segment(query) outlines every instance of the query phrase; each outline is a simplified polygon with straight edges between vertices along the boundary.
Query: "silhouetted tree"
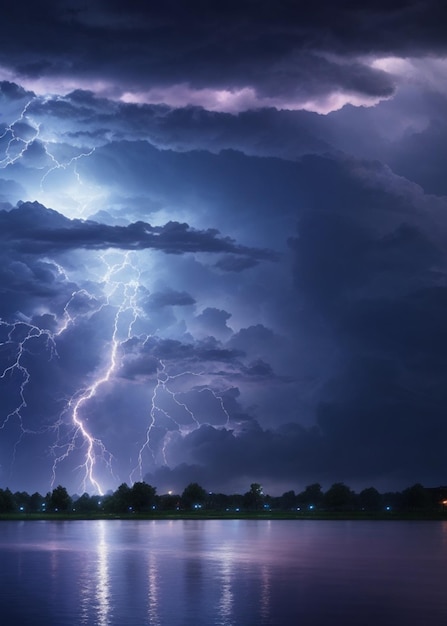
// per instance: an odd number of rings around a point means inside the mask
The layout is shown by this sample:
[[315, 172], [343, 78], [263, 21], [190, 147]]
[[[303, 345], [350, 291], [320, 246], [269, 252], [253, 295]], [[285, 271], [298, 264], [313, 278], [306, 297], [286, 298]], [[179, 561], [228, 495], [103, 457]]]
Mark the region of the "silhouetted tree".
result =
[[[304, 491], [296, 495], [293, 490], [285, 492], [282, 496], [276, 497], [264, 495], [262, 487], [259, 483], [251, 483], [249, 491], [244, 494], [222, 494], [208, 493], [197, 483], [189, 483], [181, 495], [168, 494], [156, 496], [156, 488], [143, 481], [134, 483], [131, 488], [123, 482], [115, 492], [111, 492], [106, 496], [83, 494], [79, 497], [74, 495], [75, 503], [73, 510], [80, 512], [106, 511], [110, 513], [124, 514], [132, 511], [141, 512], [149, 511], [156, 504], [157, 508], [163, 511], [204, 507], [208, 509], [235, 511], [246, 509], [257, 510], [265, 508], [289, 510], [298, 506], [319, 508], [323, 504], [328, 510], [339, 511], [347, 511], [359, 508], [370, 511], [385, 509], [416, 511], [439, 510], [441, 499], [446, 499], [447, 487], [431, 488], [427, 489], [418, 483], [400, 492], [392, 492], [381, 494], [373, 487], [364, 488], [358, 495], [342, 482], [335, 483], [323, 494], [320, 484], [316, 483], [307, 486]], [[48, 492], [45, 497], [36, 492], [31, 496], [26, 492], [11, 493], [9, 489], [0, 489], [0, 513], [8, 513], [22, 510], [27, 513], [32, 512], [59, 511], [68, 512], [72, 507], [72, 500], [63, 486], [59, 485], [52, 492]]]
[[321, 504], [323, 499], [323, 494], [321, 486], [319, 483], [314, 483], [305, 487], [304, 492], [300, 492], [297, 497], [298, 504], [302, 506], [307, 508], [312, 507], [318, 508]]
[[249, 509], [253, 509], [257, 510], [263, 507], [264, 497], [262, 486], [258, 483], [252, 483], [249, 491], [244, 494], [244, 506]]
[[0, 512], [5, 513], [11, 512], [15, 510], [15, 504], [14, 497], [11, 491], [7, 488], [4, 490], [0, 488]]
[[279, 499], [279, 505], [281, 509], [286, 510], [290, 510], [297, 507], [298, 499], [294, 491], [290, 490], [291, 491], [284, 492], [282, 496]]
[[75, 510], [83, 513], [88, 512], [92, 512], [98, 509], [97, 499], [95, 497], [91, 497], [88, 493], [84, 492], [74, 503]]
[[401, 504], [404, 509], [416, 511], [419, 510], [428, 510], [431, 506], [431, 500], [429, 492], [420, 484], [418, 483], [402, 491], [402, 495]]
[[123, 513], [128, 512], [132, 510], [131, 497], [131, 491], [129, 487], [126, 483], [122, 483], [114, 493], [105, 500], [104, 505], [105, 509], [111, 512]]
[[52, 510], [57, 511], [61, 511], [63, 512], [68, 511], [71, 507], [71, 499], [65, 487], [59, 485], [51, 492], [50, 499], [50, 506]]
[[181, 500], [181, 496], [178, 494], [174, 494], [164, 494], [156, 498], [158, 506], [161, 510], [166, 511], [171, 510], [175, 510], [179, 508]]
[[244, 507], [244, 496], [240, 494], [233, 494], [229, 496], [228, 495], [228, 499], [227, 506], [232, 509], [240, 509]]
[[184, 490], [181, 497], [182, 502], [184, 507], [189, 509], [197, 507], [201, 507], [205, 504], [207, 497], [207, 492], [197, 483], [190, 483]]
[[29, 504], [31, 513], [32, 512], [41, 512], [43, 508], [42, 506], [45, 501], [44, 497], [39, 493], [38, 492], [34, 492], [30, 497]]
[[402, 492], [385, 492], [382, 495], [383, 508], [388, 509], [395, 510], [401, 508], [402, 496]]
[[31, 510], [30, 503], [30, 496], [27, 492], [21, 491], [23, 492], [18, 492], [14, 493], [14, 500], [15, 506], [19, 511], [28, 512]]
[[215, 510], [224, 510], [229, 507], [230, 499], [228, 495], [220, 493], [212, 493], [208, 494], [207, 503], [207, 508]]
[[153, 505], [156, 493], [156, 489], [152, 486], [144, 482], [135, 482], [130, 490], [129, 499], [130, 505], [134, 511], [140, 512], [149, 510]]
[[331, 510], [346, 510], [352, 508], [355, 502], [355, 493], [347, 486], [343, 483], [334, 483], [326, 493], [325, 491], [323, 503], [325, 507]]
[[358, 498], [360, 508], [369, 511], [377, 511], [381, 509], [382, 505], [382, 497], [378, 491], [378, 490], [373, 487], [369, 487], [362, 490], [359, 495]]

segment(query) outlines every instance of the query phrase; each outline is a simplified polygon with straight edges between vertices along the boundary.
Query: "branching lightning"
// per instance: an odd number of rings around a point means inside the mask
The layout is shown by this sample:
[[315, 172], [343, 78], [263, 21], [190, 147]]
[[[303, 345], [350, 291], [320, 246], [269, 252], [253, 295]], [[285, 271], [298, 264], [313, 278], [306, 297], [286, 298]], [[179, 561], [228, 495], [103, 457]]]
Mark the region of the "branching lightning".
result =
[[[31, 98], [25, 105], [19, 117], [11, 124], [6, 126], [5, 130], [0, 136], [0, 143], [6, 140], [5, 156], [0, 161], [0, 168], [4, 168], [15, 163], [22, 158], [27, 149], [40, 133], [40, 127], [28, 117], [28, 110], [35, 98]], [[27, 139], [20, 135], [20, 128], [25, 126], [32, 129], [35, 134], [31, 137]]]
[[34, 199], [41, 200], [47, 200], [53, 197], [51, 192], [47, 195], [47, 188], [51, 186], [51, 175], [57, 171], [70, 172], [73, 178], [74, 189], [68, 189], [69, 197], [65, 189], [63, 195], [65, 200], [73, 201], [75, 195], [76, 203], [76, 212], [78, 217], [82, 217], [88, 205], [102, 196], [102, 191], [97, 189], [94, 193], [91, 185], [87, 189], [78, 171], [77, 167], [80, 160], [90, 157], [95, 151], [95, 147], [79, 148], [76, 154], [62, 160], [56, 156], [54, 148], [58, 143], [46, 135], [41, 123], [37, 121], [31, 110], [34, 103], [45, 104], [51, 100], [51, 96], [33, 96], [28, 100], [17, 118], [11, 123], [7, 125], [0, 137], [0, 146], [3, 146], [3, 157], [0, 157], [0, 169], [6, 169], [13, 166], [26, 159], [33, 145], [38, 142], [46, 157], [46, 162], [39, 166], [43, 173], [40, 178], [38, 188], [34, 190]]
[[35, 432], [25, 427], [24, 425], [22, 413], [27, 406], [26, 395], [26, 389], [30, 379], [30, 373], [25, 363], [26, 356], [31, 353], [31, 344], [37, 342], [40, 338], [44, 338], [44, 344], [51, 360], [57, 354], [54, 339], [51, 334], [28, 322], [17, 322], [10, 324], [0, 320], [0, 326], [6, 333], [6, 340], [0, 343], [0, 347], [4, 351], [8, 351], [11, 355], [11, 364], [6, 367], [0, 375], [1, 380], [10, 379], [16, 377], [20, 380], [19, 387], [19, 402], [3, 419], [0, 423], [0, 430], [3, 430], [12, 418], [19, 424], [20, 434], [19, 439], [16, 441], [13, 452], [13, 461], [15, 458], [15, 451], [22, 438], [26, 434], [36, 434]]
[[[25, 318], [12, 322], [0, 320], [0, 354], [6, 364], [0, 375], [0, 382], [14, 384], [18, 390], [14, 407], [7, 406], [4, 417], [0, 417], [0, 431], [10, 428], [13, 422], [17, 424], [18, 434], [12, 457], [13, 466], [18, 448], [25, 437], [54, 432], [55, 441], [50, 445], [51, 465], [50, 485], [54, 486], [62, 465], [66, 466], [70, 458], [82, 458], [76, 469], [81, 476], [80, 486], [83, 491], [90, 489], [103, 495], [104, 471], [116, 485], [116, 457], [95, 432], [93, 399], [107, 394], [110, 387], [120, 376], [126, 342], [131, 340], [142, 341], [135, 328], [144, 326], [148, 316], [139, 304], [139, 289], [146, 288], [139, 266], [141, 253], [137, 251], [114, 251], [99, 252], [94, 264], [95, 290], [91, 291], [88, 284], [73, 291], [56, 313], [49, 308], [46, 312], [55, 321], [52, 329], [42, 328], [33, 320]], [[135, 449], [131, 451], [130, 482], [143, 479], [150, 466], [160, 464], [169, 465], [169, 446], [176, 433], [184, 437], [208, 421], [194, 412], [192, 398], [198, 394], [211, 394], [214, 404], [215, 419], [220, 427], [227, 427], [231, 419], [225, 405], [223, 392], [217, 391], [207, 372], [189, 367], [179, 371], [181, 364], [156, 355], [157, 367], [155, 379], [149, 372], [144, 382], [148, 392], [148, 420], [141, 424]], [[94, 368], [84, 373], [84, 384], [67, 395], [61, 411], [42, 426], [32, 429], [27, 424], [33, 420], [28, 398], [33, 375], [32, 361], [33, 351], [45, 352], [47, 360], [60, 363], [58, 348], [67, 334], [82, 324], [94, 325], [101, 314], [107, 321], [108, 340]], [[52, 173], [70, 170], [78, 190], [86, 188], [77, 168], [79, 161], [91, 157], [96, 148], [82, 149], [74, 156], [61, 160], [31, 110], [34, 102], [46, 102], [36, 95], [26, 103], [16, 119], [5, 127], [0, 139], [3, 153], [0, 157], [0, 170], [13, 167], [26, 157], [35, 141], [43, 147], [44, 160], [37, 189], [43, 195], [52, 184]], [[70, 284], [70, 270], [53, 259], [46, 259], [57, 281], [65, 286]], [[84, 203], [77, 194], [77, 217], [82, 219], [84, 210], [92, 198], [91, 194]], [[191, 377], [196, 384], [190, 385]]]
[[[7, 336], [0, 346], [3, 350], [11, 353], [12, 362], [6, 366], [0, 376], [4, 380], [16, 377], [19, 381], [19, 395], [18, 404], [0, 421], [0, 427], [2, 431], [13, 418], [17, 421], [20, 431], [19, 437], [14, 445], [13, 458], [14, 463], [16, 450], [25, 434], [37, 434], [24, 425], [23, 412], [27, 405], [26, 396], [31, 377], [31, 373], [25, 362], [31, 343], [39, 338], [44, 337], [50, 360], [58, 356], [56, 345], [57, 341], [69, 327], [76, 323], [79, 314], [72, 315], [71, 308], [76, 299], [82, 296], [94, 301], [94, 297], [83, 289], [73, 293], [64, 308], [58, 330], [52, 333], [48, 330], [43, 330], [27, 321], [21, 321], [10, 324], [0, 320], [1, 329], [6, 330]], [[56, 470], [58, 465], [74, 451], [79, 437], [86, 448], [85, 458], [83, 488], [88, 482], [97, 492], [102, 493], [102, 489], [95, 475], [94, 470], [98, 455], [105, 459], [110, 470], [112, 457], [101, 441], [90, 434], [81, 415], [83, 408], [96, 393], [99, 387], [108, 381], [116, 366], [116, 354], [118, 346], [118, 323], [129, 299], [128, 290], [132, 290], [132, 285], [125, 288], [126, 295], [121, 306], [117, 309], [108, 363], [105, 372], [96, 379], [85, 389], [76, 393], [67, 403], [63, 416], [70, 415], [74, 432], [67, 443], [61, 443], [58, 438], [51, 451], [56, 455], [53, 465], [51, 485], [56, 479]], [[30, 106], [40, 98], [32, 96], [24, 106], [19, 116], [11, 123], [7, 125], [0, 137], [0, 144], [4, 144], [4, 154], [0, 161], [0, 169], [4, 169], [17, 163], [24, 158], [34, 141], [39, 140], [49, 161], [40, 180], [40, 189], [42, 193], [50, 174], [59, 169], [66, 170], [72, 166], [74, 175], [79, 186], [82, 182], [76, 167], [79, 159], [88, 157], [94, 152], [94, 148], [84, 151], [63, 162], [59, 161], [52, 152], [50, 142], [41, 136], [41, 125], [35, 121], [30, 113]], [[65, 269], [51, 259], [52, 264], [63, 279], [67, 279]], [[108, 265], [104, 279], [108, 284], [116, 268]], [[63, 422], [62, 416], [52, 428], [59, 434]], [[115, 285], [107, 300], [119, 289]], [[128, 254], [122, 264], [128, 264]]]
[[[160, 368], [157, 374], [157, 380], [152, 393], [149, 413], [150, 417], [145, 440], [138, 453], [138, 463], [131, 474], [131, 481], [137, 472], [140, 480], [144, 478], [144, 452], [147, 450], [154, 461], [156, 460], [156, 454], [151, 445], [152, 433], [159, 421], [158, 416], [165, 418], [173, 424], [173, 431], [166, 429], [166, 433], [163, 438], [160, 451], [163, 464], [169, 466], [167, 454], [172, 432], [178, 432], [183, 436], [199, 428], [202, 424], [185, 401], [181, 401], [178, 397], [179, 393], [171, 389], [170, 385], [185, 377], [195, 377], [202, 381], [207, 379], [205, 371], [195, 372], [188, 369], [171, 375], [167, 373], [164, 361], [160, 359]], [[222, 427], [228, 426], [230, 422], [230, 416], [225, 407], [222, 395], [208, 385], [200, 385], [191, 389], [200, 393], [210, 393], [220, 408], [222, 416]], [[162, 397], [164, 393], [173, 403], [190, 418], [183, 424], [162, 406]]]
[[[158, 399], [162, 392], [167, 393], [172, 399], [177, 406], [184, 410], [190, 417], [193, 424], [198, 428], [200, 424], [186, 404], [178, 400], [175, 393], [169, 389], [168, 382], [182, 376], [190, 375], [195, 376], [201, 376], [190, 371], [170, 376], [166, 372], [166, 367], [164, 362], [160, 359], [160, 364], [161, 368], [157, 376], [157, 381], [154, 387], [152, 395], [149, 415], [150, 419], [148, 427], [146, 431], [146, 438], [138, 453], [138, 464], [129, 477], [133, 480], [133, 475], [138, 471], [140, 480], [142, 480], [144, 474], [143, 469], [143, 454], [145, 450], [148, 450], [155, 462], [155, 454], [151, 446], [151, 434], [157, 423], [157, 414], [160, 414], [172, 422], [174, 428], [180, 430], [181, 426], [169, 413], [158, 404]], [[168, 465], [166, 455], [167, 435], [161, 449], [164, 464]]]
[[[85, 460], [82, 467], [84, 473], [83, 484], [84, 491], [89, 483], [99, 494], [103, 495], [103, 490], [95, 474], [95, 467], [99, 457], [103, 460], [113, 476], [112, 464], [113, 456], [106, 448], [100, 439], [93, 437], [87, 429], [85, 421], [82, 416], [89, 402], [97, 393], [102, 386], [109, 382], [117, 369], [119, 348], [123, 340], [131, 339], [132, 327], [138, 315], [139, 310], [136, 301], [136, 294], [139, 283], [135, 278], [125, 283], [117, 278], [120, 274], [133, 269], [138, 279], [139, 272], [136, 262], [135, 253], [127, 252], [122, 255], [122, 259], [119, 263], [109, 264], [106, 253], [101, 255], [101, 259], [106, 266], [106, 270], [102, 278], [105, 291], [105, 301], [94, 309], [95, 314], [106, 306], [113, 310], [113, 328], [108, 351], [105, 368], [91, 382], [86, 388], [77, 392], [69, 401], [63, 415], [69, 414], [74, 431], [68, 443], [62, 445], [58, 442], [53, 449], [55, 456], [52, 473], [52, 484], [54, 484], [58, 465], [66, 459], [76, 448], [76, 442], [79, 437], [86, 447]], [[65, 318], [64, 329], [75, 322], [69, 310], [71, 301], [81, 292], [76, 292], [64, 308]], [[83, 290], [83, 295], [93, 300], [93, 296]], [[59, 448], [64, 449], [60, 455], [56, 454]], [[59, 427], [63, 420], [59, 420]]]

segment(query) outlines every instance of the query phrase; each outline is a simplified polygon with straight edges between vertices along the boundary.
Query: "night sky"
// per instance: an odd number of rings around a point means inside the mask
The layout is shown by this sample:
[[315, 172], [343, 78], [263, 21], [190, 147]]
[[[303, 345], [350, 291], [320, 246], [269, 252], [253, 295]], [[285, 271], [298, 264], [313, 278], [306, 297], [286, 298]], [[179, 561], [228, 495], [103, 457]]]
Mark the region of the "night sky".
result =
[[2, 16], [0, 55], [0, 487], [43, 493], [61, 483], [72, 493], [99, 493], [144, 479], [162, 492], [182, 489], [193, 480], [212, 491], [245, 492], [256, 481], [272, 496], [319, 481], [326, 488], [338, 480], [357, 490], [372, 485], [381, 490], [401, 489], [418, 481], [431, 487], [447, 483], [447, 46], [445, 2], [436, 0], [338, 1], [259, 0], [191, 1], [46, 0], [38, 2], [8, 2]]

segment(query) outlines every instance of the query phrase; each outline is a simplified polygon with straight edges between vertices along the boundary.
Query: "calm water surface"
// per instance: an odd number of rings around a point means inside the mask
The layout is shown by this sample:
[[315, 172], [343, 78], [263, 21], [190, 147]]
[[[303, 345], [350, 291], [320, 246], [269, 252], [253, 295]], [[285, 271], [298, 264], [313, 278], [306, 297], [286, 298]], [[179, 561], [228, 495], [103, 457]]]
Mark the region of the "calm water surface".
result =
[[4, 626], [49, 626], [80, 625], [118, 626], [171, 625], [211, 626], [288, 625], [316, 626], [332, 624], [347, 626], [443, 625], [447, 623], [447, 522], [255, 521], [249, 520], [113, 521], [29, 522], [0, 522], [0, 623]]

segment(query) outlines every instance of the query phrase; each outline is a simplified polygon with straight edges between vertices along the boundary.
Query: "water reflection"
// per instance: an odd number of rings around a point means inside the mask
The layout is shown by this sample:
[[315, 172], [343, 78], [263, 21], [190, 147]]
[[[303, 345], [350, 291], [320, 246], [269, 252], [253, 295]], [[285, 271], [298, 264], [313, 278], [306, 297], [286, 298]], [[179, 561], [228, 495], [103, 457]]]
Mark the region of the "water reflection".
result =
[[111, 596], [109, 566], [109, 544], [107, 534], [108, 525], [106, 521], [102, 520], [95, 523], [96, 536], [96, 552], [86, 552], [80, 585], [81, 624], [86, 625], [94, 623], [100, 626], [108, 626], [110, 623], [110, 617], [111, 609], [110, 602]]
[[271, 599], [270, 594], [271, 574], [271, 570], [269, 566], [263, 565], [261, 568], [261, 582], [260, 605], [260, 614], [262, 619], [262, 623], [266, 624], [270, 623], [270, 609]]
[[108, 545], [106, 541], [106, 521], [99, 521], [99, 538], [97, 556], [97, 574], [96, 597], [98, 609], [97, 612], [97, 618], [99, 626], [107, 626], [109, 622], [110, 604], [109, 606], [110, 594], [110, 587], [108, 563]]
[[7, 522], [0, 523], [0, 613], [2, 626], [32, 625], [37, 626], [211, 626], [299, 624], [319, 626], [332, 622], [346, 626], [394, 626], [397, 622], [413, 626], [447, 623], [447, 597], [444, 592], [444, 574], [447, 563], [446, 524], [433, 523], [258, 522], [252, 521], [136, 522], [116, 521], [29, 524], [24, 527]]
[[[228, 523], [226, 530], [230, 531], [230, 538], [221, 544], [218, 549], [214, 547], [211, 553], [214, 566], [218, 568], [216, 577], [219, 587], [218, 617], [216, 624], [223, 626], [230, 626], [239, 624], [241, 610], [245, 613], [246, 619], [253, 620], [258, 624], [271, 624], [271, 586], [272, 566], [267, 545], [270, 529], [270, 521], [265, 522], [261, 528], [257, 525], [250, 527], [240, 523], [236, 520]], [[249, 584], [250, 588], [242, 591], [245, 595], [245, 606], [241, 605], [241, 570], [245, 572], [246, 578], [242, 583]], [[254, 544], [258, 547], [255, 560], [247, 555], [247, 550], [251, 551]]]
[[161, 622], [159, 612], [159, 595], [160, 591], [159, 586], [159, 575], [156, 556], [151, 552], [149, 552], [148, 557], [148, 623], [152, 626], [160, 626]]
[[220, 577], [221, 581], [221, 594], [218, 606], [218, 611], [219, 619], [217, 623], [223, 626], [231, 626], [234, 624], [233, 617], [233, 603], [234, 599], [232, 586], [233, 584], [233, 561], [231, 553], [227, 552], [222, 556]]

